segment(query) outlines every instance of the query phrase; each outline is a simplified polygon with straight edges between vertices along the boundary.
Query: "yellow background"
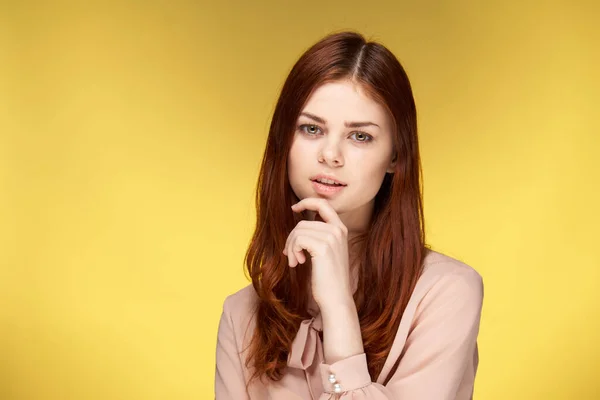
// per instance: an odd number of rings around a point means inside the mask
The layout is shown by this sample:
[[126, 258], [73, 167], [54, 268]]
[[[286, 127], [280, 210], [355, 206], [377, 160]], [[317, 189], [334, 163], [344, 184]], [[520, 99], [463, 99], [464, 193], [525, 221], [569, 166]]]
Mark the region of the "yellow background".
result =
[[51, 399], [212, 399], [217, 325], [224, 297], [247, 284], [241, 262], [254, 225], [253, 192], [274, 102], [289, 68], [309, 45], [331, 31], [353, 28], [385, 43], [400, 59], [411, 78], [419, 111], [428, 238], [434, 248], [474, 266], [484, 277], [486, 294], [480, 337], [481, 364], [476, 383], [476, 399], [600, 399], [599, 234], [600, 41], [597, 2], [401, 1], [385, 3], [357, 1], [268, 1], [256, 2], [130, 1], [100, 2], [2, 2], [0, 14], [0, 400]]

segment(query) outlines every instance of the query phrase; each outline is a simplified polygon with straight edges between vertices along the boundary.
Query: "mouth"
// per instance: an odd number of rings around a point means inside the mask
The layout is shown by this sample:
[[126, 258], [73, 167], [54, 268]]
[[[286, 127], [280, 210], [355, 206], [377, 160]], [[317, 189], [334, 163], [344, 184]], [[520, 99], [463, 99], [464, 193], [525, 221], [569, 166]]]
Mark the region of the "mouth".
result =
[[318, 194], [324, 197], [329, 197], [342, 191], [347, 185], [342, 183], [329, 180], [317, 179], [313, 179], [311, 180], [314, 191]]
[[314, 177], [310, 179], [313, 183], [317, 183], [325, 186], [332, 187], [343, 187], [348, 185], [336, 179], [335, 178], [321, 175], [318, 176]]

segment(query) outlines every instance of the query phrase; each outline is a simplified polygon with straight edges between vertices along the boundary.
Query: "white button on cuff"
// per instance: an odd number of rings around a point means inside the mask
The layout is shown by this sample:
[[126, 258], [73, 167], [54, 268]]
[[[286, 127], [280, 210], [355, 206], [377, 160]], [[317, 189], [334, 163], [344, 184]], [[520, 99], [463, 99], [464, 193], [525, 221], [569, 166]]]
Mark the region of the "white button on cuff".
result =
[[342, 391], [341, 385], [339, 384], [334, 384], [334, 392], [337, 393], [341, 393]]
[[334, 374], [330, 374], [329, 377], [329, 379], [328, 379], [331, 384], [334, 384], [336, 382], [336, 378]]

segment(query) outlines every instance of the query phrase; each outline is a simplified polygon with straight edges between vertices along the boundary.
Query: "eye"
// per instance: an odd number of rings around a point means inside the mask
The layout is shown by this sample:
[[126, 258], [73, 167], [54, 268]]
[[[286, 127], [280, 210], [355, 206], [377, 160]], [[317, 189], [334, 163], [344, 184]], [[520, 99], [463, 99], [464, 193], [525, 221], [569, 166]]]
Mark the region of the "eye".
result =
[[317, 134], [320, 132], [320, 128], [316, 125], [312, 124], [304, 124], [299, 126], [299, 130], [300, 130], [305, 133], [312, 136]]
[[351, 135], [356, 138], [354, 139], [359, 142], [368, 142], [372, 140], [372, 137], [366, 133], [362, 132], [355, 132]]

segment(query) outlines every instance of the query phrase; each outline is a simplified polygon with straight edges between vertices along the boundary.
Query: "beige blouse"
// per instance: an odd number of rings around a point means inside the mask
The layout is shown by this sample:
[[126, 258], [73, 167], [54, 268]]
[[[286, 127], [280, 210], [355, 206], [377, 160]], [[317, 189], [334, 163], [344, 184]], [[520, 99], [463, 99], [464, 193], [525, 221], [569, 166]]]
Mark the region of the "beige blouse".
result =
[[219, 400], [272, 399], [276, 400], [325, 399], [381, 400], [386, 399], [411, 400], [472, 400], [474, 380], [478, 363], [477, 341], [483, 297], [482, 277], [468, 265], [435, 251], [430, 251], [424, 262], [424, 268], [402, 318], [393, 344], [379, 377], [374, 381], [370, 378], [365, 354], [356, 355], [329, 365], [324, 362], [323, 347], [319, 334], [322, 328], [319, 310], [309, 311], [313, 317], [302, 322], [291, 348], [284, 376], [279, 382], [254, 380], [247, 390], [246, 383], [250, 375], [245, 365], [247, 345], [255, 326], [253, 310], [258, 298], [251, 284], [225, 299], [219, 326], [216, 353], [215, 399]]

